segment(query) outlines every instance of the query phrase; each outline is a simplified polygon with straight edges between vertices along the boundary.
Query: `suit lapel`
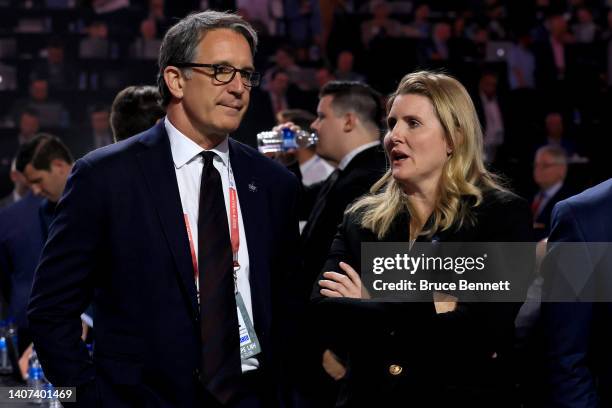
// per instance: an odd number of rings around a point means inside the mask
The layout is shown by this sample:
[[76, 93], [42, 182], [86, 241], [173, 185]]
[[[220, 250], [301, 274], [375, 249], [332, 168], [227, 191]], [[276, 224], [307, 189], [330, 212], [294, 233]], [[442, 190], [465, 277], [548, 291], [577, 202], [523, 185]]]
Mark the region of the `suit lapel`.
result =
[[150, 198], [158, 214], [163, 232], [173, 257], [181, 286], [182, 291], [189, 301], [194, 313], [199, 314], [193, 268], [178, 186], [168, 138], [162, 120], [147, 137], [143, 138], [142, 143], [148, 147], [137, 154], [137, 159], [142, 170], [146, 184], [151, 194]]
[[257, 177], [252, 166], [253, 160], [238, 143], [231, 139], [229, 140], [230, 162], [235, 179], [248, 248], [249, 262], [249, 278], [255, 325], [258, 326], [269, 318], [271, 312], [270, 307], [270, 282], [268, 258], [267, 241], [268, 237], [266, 220], [268, 220], [267, 201], [265, 187]]

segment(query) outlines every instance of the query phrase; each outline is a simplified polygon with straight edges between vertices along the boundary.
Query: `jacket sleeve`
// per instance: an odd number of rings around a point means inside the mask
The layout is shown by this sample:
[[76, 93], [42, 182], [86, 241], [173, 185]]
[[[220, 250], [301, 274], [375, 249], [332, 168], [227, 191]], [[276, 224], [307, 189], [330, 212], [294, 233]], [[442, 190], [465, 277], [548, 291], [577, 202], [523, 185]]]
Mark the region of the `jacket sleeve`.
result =
[[[541, 311], [546, 377], [549, 383], [547, 398], [548, 406], [561, 407], [579, 407], [583, 408], [599, 406], [594, 380], [587, 363], [588, 358], [587, 354], [593, 317], [593, 302], [542, 302]], [[585, 240], [578, 222], [573, 213], [571, 206], [566, 202], [560, 202], [553, 208], [551, 234], [549, 238], [549, 257], [556, 249], [560, 242], [581, 242]], [[562, 286], [567, 284], [565, 272], [559, 270], [546, 270], [542, 297], [552, 296], [552, 292], [565, 292]], [[577, 251], [573, 255], [585, 258], [577, 262], [585, 267], [580, 270], [586, 275], [591, 262], [586, 251]], [[576, 264], [575, 258], [571, 263]]]
[[55, 218], [51, 225], [49, 238], [44, 248], [34, 279], [28, 311], [29, 322], [35, 346], [47, 378], [56, 386], [79, 386], [91, 381], [95, 378], [94, 368], [85, 345], [81, 339], [82, 329], [80, 315], [92, 301], [93, 293], [93, 278], [97, 254], [100, 250], [99, 243], [103, 234], [103, 198], [98, 185], [100, 180], [86, 161], [78, 160], [67, 183], [64, 194], [57, 207]]

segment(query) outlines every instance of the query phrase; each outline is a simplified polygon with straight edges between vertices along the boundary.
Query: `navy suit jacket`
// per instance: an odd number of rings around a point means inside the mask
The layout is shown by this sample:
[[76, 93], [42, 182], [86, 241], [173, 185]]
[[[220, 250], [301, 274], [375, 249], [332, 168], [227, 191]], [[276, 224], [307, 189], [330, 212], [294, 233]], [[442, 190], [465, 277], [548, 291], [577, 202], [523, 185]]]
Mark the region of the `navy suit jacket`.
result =
[[[612, 303], [598, 302], [569, 302], [563, 303], [542, 301], [541, 314], [547, 373], [546, 378], [549, 386], [547, 396], [549, 407], [612, 407], [612, 330]], [[549, 256], [563, 243], [573, 242], [592, 243], [612, 243], [612, 179], [579, 194], [560, 202], [553, 209], [551, 233], [549, 239]], [[579, 265], [576, 272], [584, 275], [587, 286], [594, 282], [600, 291], [602, 284], [607, 286], [609, 296], [612, 267], [612, 253], [608, 244], [608, 250], [598, 254], [597, 245], [585, 246], [586, 251], [577, 253], [581, 259], [572, 259], [572, 263]], [[570, 285], [565, 279], [567, 271], [544, 268], [543, 300]], [[543, 267], [547, 264], [546, 258]]]
[[41, 199], [29, 193], [24, 198], [0, 211], [0, 280], [4, 294], [7, 298], [9, 305], [7, 315], [15, 318], [16, 323], [19, 328], [27, 327], [26, 311], [35, 270], [37, 265], [44, 242], [39, 215], [39, 210], [41, 203]]
[[[92, 152], [76, 162], [60, 202], [35, 277], [29, 309], [30, 328], [46, 375], [55, 386], [81, 386], [81, 405], [111, 407], [145, 406], [166, 407], [190, 407], [196, 404], [201, 351], [199, 313], [192, 261], [168, 137], [162, 120], [158, 125], [134, 137]], [[252, 149], [230, 139], [230, 157], [237, 187], [248, 244], [254, 325], [263, 350], [259, 367], [270, 375], [277, 372], [277, 330], [280, 322], [278, 287], [285, 284], [284, 276], [296, 262], [293, 258], [298, 238], [297, 209], [298, 181], [286, 169]], [[96, 313], [94, 357], [92, 362], [81, 338], [80, 315], [91, 302]]]

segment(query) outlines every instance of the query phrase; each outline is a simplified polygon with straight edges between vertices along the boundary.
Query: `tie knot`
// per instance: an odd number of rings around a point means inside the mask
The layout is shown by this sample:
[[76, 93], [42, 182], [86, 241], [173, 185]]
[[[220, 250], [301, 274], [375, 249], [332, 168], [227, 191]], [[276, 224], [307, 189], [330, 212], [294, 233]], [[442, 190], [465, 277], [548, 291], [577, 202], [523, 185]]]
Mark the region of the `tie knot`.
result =
[[201, 153], [201, 157], [202, 155], [204, 161], [204, 165], [207, 166], [212, 164], [215, 156], [217, 156], [217, 154], [215, 152], [211, 151], [204, 151], [202, 152]]

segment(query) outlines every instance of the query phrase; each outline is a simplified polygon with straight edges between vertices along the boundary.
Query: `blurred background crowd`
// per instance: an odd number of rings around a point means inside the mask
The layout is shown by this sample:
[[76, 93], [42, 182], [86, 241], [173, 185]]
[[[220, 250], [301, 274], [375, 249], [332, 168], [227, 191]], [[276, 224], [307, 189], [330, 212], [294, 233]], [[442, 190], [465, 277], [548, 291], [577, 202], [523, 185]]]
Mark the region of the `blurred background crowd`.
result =
[[157, 52], [166, 29], [190, 11], [209, 8], [236, 11], [255, 26], [261, 38], [255, 66], [263, 75], [262, 86], [253, 90], [251, 108], [234, 138], [255, 146], [257, 133], [275, 126], [277, 113], [287, 109], [302, 109], [315, 114], [319, 89], [332, 79], [365, 81], [384, 95], [394, 89], [403, 74], [419, 69], [442, 69], [459, 79], [471, 92], [482, 122], [487, 160], [494, 169], [507, 176], [513, 189], [529, 198], [539, 189], [533, 178], [534, 153], [538, 147], [549, 144], [564, 147], [568, 161], [567, 181], [578, 191], [612, 175], [608, 160], [611, 130], [612, 40], [612, 2], [608, 0], [433, 0], [429, 1], [405, 0], [224, 0], [169, 2], [162, 0], [0, 0], [0, 196], [8, 196], [14, 189], [10, 166], [19, 145], [41, 130], [60, 136], [77, 159], [91, 150], [113, 142], [109, 122], [110, 106], [117, 92], [130, 84], [155, 84]]

